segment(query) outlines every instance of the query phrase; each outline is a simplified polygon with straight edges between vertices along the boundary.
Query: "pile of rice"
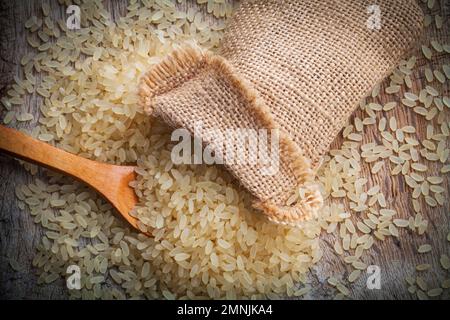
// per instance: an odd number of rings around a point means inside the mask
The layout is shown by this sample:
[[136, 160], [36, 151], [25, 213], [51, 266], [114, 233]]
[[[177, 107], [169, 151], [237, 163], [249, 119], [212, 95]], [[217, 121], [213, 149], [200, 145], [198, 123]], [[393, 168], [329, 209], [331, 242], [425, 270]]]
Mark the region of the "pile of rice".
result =
[[[233, 5], [221, 0], [197, 0], [199, 6], [166, 0], [142, 1], [130, 0], [126, 15], [114, 22], [100, 1], [81, 1], [82, 30], [68, 31], [64, 21], [55, 22], [49, 17], [50, 7], [44, 2], [41, 14], [25, 22], [29, 44], [36, 49], [21, 59], [23, 74], [1, 100], [6, 110], [2, 117], [4, 123], [15, 127], [19, 122], [33, 121], [33, 115], [25, 111], [25, 96], [35, 92], [41, 97], [41, 116], [30, 135], [84, 157], [117, 164], [137, 163], [138, 178], [132, 184], [139, 198], [139, 204], [132, 213], [140, 222], [140, 228], [152, 234], [150, 238], [131, 229], [102, 198], [85, 186], [59, 174], [48, 172], [48, 179], [35, 179], [34, 183], [15, 188], [20, 208], [28, 208], [34, 218], [46, 231], [33, 262], [39, 275], [38, 282], [47, 284], [66, 277], [67, 266], [76, 265], [81, 269], [81, 290], [68, 290], [71, 298], [161, 298], [172, 299], [215, 298], [273, 298], [289, 296], [307, 296], [311, 288], [307, 280], [308, 270], [323, 257], [318, 239], [322, 231], [335, 235], [334, 250], [350, 268], [346, 278], [332, 276], [327, 280], [336, 299], [350, 296], [348, 284], [357, 281], [368, 265], [362, 257], [377, 242], [389, 237], [397, 237], [405, 228], [420, 234], [426, 233], [428, 222], [421, 213], [424, 207], [446, 206], [442, 176], [427, 176], [428, 162], [439, 162], [442, 175], [449, 172], [447, 144], [450, 124], [448, 120], [449, 97], [443, 95], [449, 79], [449, 65], [433, 65], [434, 70], [416, 69], [416, 56], [401, 62], [384, 87], [377, 86], [343, 132], [344, 142], [327, 156], [318, 174], [326, 203], [318, 220], [308, 222], [300, 229], [272, 224], [250, 208], [250, 194], [238, 187], [228, 174], [219, 167], [202, 165], [174, 165], [170, 159], [170, 129], [144, 115], [138, 105], [137, 84], [141, 75], [181, 42], [194, 41], [213, 51], [220, 42], [227, 18], [232, 14]], [[393, 175], [403, 175], [410, 190], [415, 213], [398, 213], [389, 208], [381, 187], [370, 182], [362, 173], [365, 166], [376, 176], [386, 165]], [[390, 113], [394, 108], [409, 108], [430, 122], [425, 138], [420, 137], [413, 126], [399, 123]], [[450, 286], [449, 279], [442, 279], [438, 285], [429, 287], [421, 277], [408, 278], [408, 291], [420, 298], [439, 296]], [[423, 48], [423, 55], [431, 61], [434, 51], [449, 54], [450, 46], [436, 41]], [[427, 74], [428, 86], [420, 91], [411, 89], [411, 78], [416, 72]], [[380, 132], [379, 142], [368, 141], [364, 133], [367, 126], [377, 126]], [[382, 89], [393, 97], [392, 101], [383, 103], [377, 100]], [[444, 252], [440, 262], [446, 271], [450, 266], [448, 256]], [[436, 27], [442, 28], [442, 18], [433, 17]], [[23, 164], [33, 174], [37, 172], [35, 166]], [[432, 247], [421, 247], [418, 251], [425, 255]]]

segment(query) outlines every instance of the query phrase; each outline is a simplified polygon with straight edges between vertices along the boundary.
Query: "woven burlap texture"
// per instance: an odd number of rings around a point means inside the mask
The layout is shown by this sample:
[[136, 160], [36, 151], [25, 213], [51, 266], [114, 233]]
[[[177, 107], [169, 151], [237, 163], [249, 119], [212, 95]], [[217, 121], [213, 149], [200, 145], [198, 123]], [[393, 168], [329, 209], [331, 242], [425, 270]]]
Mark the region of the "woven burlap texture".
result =
[[[322, 204], [322, 196], [314, 180], [315, 171], [330, 144], [342, 128], [361, 99], [394, 68], [421, 35], [423, 15], [414, 0], [355, 0], [288, 1], [258, 0], [242, 2], [231, 20], [218, 53], [204, 51], [193, 45], [178, 48], [149, 71], [142, 79], [140, 90], [143, 106], [148, 113], [162, 119], [175, 128], [183, 127], [194, 133], [196, 123], [201, 122], [205, 133], [200, 138], [219, 154], [224, 152], [226, 129], [279, 129], [280, 161], [278, 173], [272, 176], [262, 174], [261, 165], [224, 162], [227, 169], [256, 197], [254, 205], [275, 222], [296, 225], [316, 215]], [[375, 3], [380, 10], [380, 28], [370, 28], [367, 23], [374, 11], [367, 11]], [[300, 196], [291, 204], [294, 193]]]

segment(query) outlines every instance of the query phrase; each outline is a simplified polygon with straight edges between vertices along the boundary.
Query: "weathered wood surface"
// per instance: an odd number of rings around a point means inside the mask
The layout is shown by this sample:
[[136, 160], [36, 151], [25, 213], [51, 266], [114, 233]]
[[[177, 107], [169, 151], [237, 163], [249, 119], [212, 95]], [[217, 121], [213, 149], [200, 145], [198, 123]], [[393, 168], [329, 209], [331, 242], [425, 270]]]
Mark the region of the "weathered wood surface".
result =
[[[30, 182], [34, 179], [16, 160], [0, 155], [0, 299], [51, 299], [67, 297], [63, 281], [56, 281], [50, 285], [38, 286], [31, 264], [35, 247], [41, 238], [42, 230], [33, 223], [31, 215], [19, 209], [14, 194], [15, 186]], [[408, 299], [412, 297], [407, 291], [404, 279], [406, 275], [414, 273], [414, 266], [420, 263], [432, 263], [432, 271], [424, 272], [424, 277], [429, 280], [430, 286], [437, 285], [436, 280], [447, 277], [439, 266], [439, 257], [441, 253], [449, 253], [449, 243], [445, 240], [450, 224], [448, 199], [443, 207], [431, 210], [430, 207], [423, 206], [423, 214], [430, 222], [428, 232], [421, 237], [401, 229], [399, 239], [389, 239], [383, 242], [376, 242], [371, 251], [364, 254], [362, 259], [369, 264], [375, 264], [381, 267], [382, 290], [368, 290], [365, 285], [367, 276], [362, 276], [351, 288], [351, 297], [361, 299]], [[20, 57], [27, 52], [26, 35], [23, 24], [32, 15], [40, 12], [40, 1], [14, 1], [0, 0], [0, 96], [5, 95], [7, 85], [11, 82], [14, 74], [18, 74]], [[335, 255], [333, 248], [334, 238], [330, 235], [323, 234], [321, 244], [324, 251], [324, 258], [313, 269], [310, 277], [314, 288], [311, 298], [322, 299], [332, 298], [330, 288], [324, 284], [329, 276], [334, 275], [346, 278], [351, 270], [342, 262], [342, 258]], [[399, 176], [392, 178], [387, 170], [371, 177], [368, 166], [364, 166], [364, 175], [369, 177], [370, 182], [381, 185], [391, 207], [396, 209], [402, 217], [407, 217], [413, 212], [410, 191], [405, 188], [403, 178]], [[390, 111], [389, 116], [394, 115], [400, 120], [400, 125], [411, 124], [416, 127], [423, 137], [426, 125], [425, 120], [404, 108], [397, 108], [394, 112]], [[438, 9], [446, 19], [443, 29], [428, 34], [428, 38], [437, 38], [449, 43], [448, 21], [450, 14], [449, 5], [440, 9], [435, 7], [434, 14]], [[115, 18], [125, 11], [126, 1], [108, 1], [109, 10]], [[51, 1], [51, 15], [56, 18], [64, 17], [64, 9], [55, 1]], [[433, 245], [433, 252], [426, 255], [417, 255], [417, 247], [425, 242]], [[372, 125], [365, 135], [365, 141], [380, 140], [377, 131]], [[424, 87], [425, 81], [421, 70], [413, 78], [415, 88]], [[27, 102], [27, 110], [37, 116], [36, 99], [33, 95]], [[9, 264], [9, 258], [20, 263], [21, 271], [14, 271]], [[444, 53], [433, 59], [437, 62], [449, 61], [449, 56]], [[433, 165], [429, 176], [438, 172], [438, 166]], [[338, 137], [332, 147], [338, 147], [342, 140]], [[392, 100], [394, 96], [382, 97], [382, 101]], [[421, 58], [417, 64], [422, 66], [427, 63]], [[444, 186], [449, 190], [448, 174]], [[35, 122], [21, 126], [35, 126]], [[444, 297], [449, 298], [448, 291]]]
[[[429, 221], [427, 232], [422, 236], [400, 227], [400, 238], [389, 237], [384, 242], [376, 241], [371, 250], [363, 254], [361, 260], [369, 265], [378, 265], [381, 270], [381, 290], [371, 290], [366, 287], [367, 275], [363, 272], [361, 276], [350, 288], [351, 296], [358, 299], [414, 299], [418, 297], [407, 292], [406, 275], [420, 275], [426, 280], [429, 289], [439, 287], [443, 279], [449, 278], [449, 274], [442, 269], [439, 262], [440, 255], [444, 253], [448, 255], [450, 251], [450, 244], [446, 239], [450, 226], [448, 191], [443, 207], [432, 208], [422, 202], [422, 216]], [[375, 175], [370, 174], [370, 166], [364, 164], [361, 176], [369, 178], [369, 185], [379, 185], [382, 189], [389, 207], [396, 210], [399, 218], [407, 219], [415, 214], [412, 204], [411, 189], [407, 187], [402, 175], [392, 176], [387, 169], [390, 167], [385, 165], [379, 173]], [[320, 263], [313, 268], [312, 277], [313, 283], [324, 283], [327, 277], [334, 275], [338, 278], [346, 279], [353, 269], [345, 264], [342, 260], [342, 256], [337, 257], [333, 247], [336, 236], [322, 234], [322, 240], [321, 245], [324, 251], [324, 255]], [[405, 125], [411, 125], [416, 128], [420, 139], [424, 139], [426, 135], [426, 127], [429, 122], [406, 107], [401, 106], [400, 98], [403, 97], [404, 90], [397, 95], [390, 95], [382, 94], [386, 85], [390, 81], [384, 81], [381, 88], [379, 102], [384, 103], [391, 101], [397, 101], [400, 106], [391, 111], [378, 113], [376, 118], [396, 116], [399, 128]], [[423, 73], [425, 65], [433, 69], [439, 65], [450, 63], [450, 56], [444, 53], [440, 54], [433, 53], [432, 63], [425, 59], [419, 47], [411, 52], [419, 58], [416, 63], [416, 67], [411, 77], [413, 81], [412, 92], [418, 92], [428, 84]], [[429, 46], [429, 40], [438, 40], [442, 43], [450, 43], [449, 21], [450, 15], [450, 4], [445, 1], [440, 1], [442, 7], [436, 6], [429, 10], [426, 5], [419, 1], [425, 13], [439, 14], [445, 18], [444, 28], [439, 29], [427, 27], [423, 42]], [[381, 143], [380, 135], [375, 126], [370, 126], [364, 129], [364, 143], [372, 142]], [[426, 176], [439, 175], [441, 164], [426, 161], [429, 168]], [[427, 254], [417, 254], [418, 245], [428, 243], [433, 246], [432, 252]], [[312, 296], [316, 298], [327, 298], [329, 293], [319, 285]], [[415, 265], [426, 263], [433, 265], [429, 271], [421, 272], [415, 272]], [[342, 138], [338, 136], [332, 144], [332, 148], [338, 148], [342, 142]], [[449, 191], [449, 175], [447, 173], [442, 186]], [[450, 92], [448, 80], [444, 89], [444, 95], [448, 96]], [[447, 289], [441, 298], [450, 299], [450, 293]], [[357, 110], [353, 116], [365, 117], [361, 111]]]

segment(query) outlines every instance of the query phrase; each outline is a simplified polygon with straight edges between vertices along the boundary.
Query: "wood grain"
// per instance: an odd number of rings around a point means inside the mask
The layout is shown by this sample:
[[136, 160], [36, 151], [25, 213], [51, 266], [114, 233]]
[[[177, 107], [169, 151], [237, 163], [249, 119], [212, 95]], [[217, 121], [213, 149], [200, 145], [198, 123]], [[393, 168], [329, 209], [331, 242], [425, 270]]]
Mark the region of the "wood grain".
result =
[[[56, 281], [50, 285], [38, 286], [31, 264], [35, 248], [42, 235], [40, 227], [34, 224], [27, 210], [21, 211], [17, 206], [14, 194], [15, 186], [31, 182], [32, 178], [16, 160], [0, 155], [0, 298], [7, 299], [21, 298], [28, 299], [59, 299], [67, 297], [63, 281]], [[422, 206], [423, 213], [430, 223], [428, 232], [421, 237], [401, 229], [399, 239], [391, 238], [383, 242], [376, 242], [372, 250], [364, 254], [362, 260], [370, 264], [375, 264], [381, 267], [382, 290], [367, 290], [365, 274], [351, 287], [351, 297], [361, 299], [409, 299], [414, 297], [406, 291], [405, 276], [414, 273], [414, 266], [419, 263], [432, 263], [432, 270], [424, 273], [424, 277], [429, 281], [430, 286], [437, 286], [438, 280], [449, 276], [439, 266], [439, 256], [443, 253], [449, 254], [449, 244], [445, 239], [450, 226], [448, 192], [444, 206], [431, 210], [426, 206]], [[13, 75], [19, 73], [19, 61], [28, 49], [23, 24], [31, 15], [39, 13], [40, 1], [14, 1], [0, 0], [0, 92], [0, 96], [5, 94], [7, 85], [12, 81]], [[320, 299], [328, 299], [333, 297], [333, 292], [326, 284], [326, 280], [330, 275], [346, 278], [350, 270], [334, 252], [333, 247], [335, 236], [324, 233], [321, 238], [321, 245], [324, 251], [323, 259], [313, 268], [309, 278], [313, 286], [313, 291], [309, 298]], [[405, 218], [412, 214], [411, 193], [400, 176], [392, 178], [386, 167], [376, 175], [370, 175], [370, 166], [363, 166], [362, 175], [367, 176], [371, 184], [380, 184], [390, 206], [395, 209]], [[384, 112], [378, 116], [396, 116], [400, 126], [410, 124], [417, 128], [420, 136], [424, 136], [426, 121], [406, 108], [397, 108], [389, 113]], [[442, 42], [450, 43], [448, 24], [450, 10], [448, 6], [435, 6], [433, 13], [440, 13], [446, 20], [444, 28], [440, 30], [428, 29], [427, 39], [438, 39]], [[432, 64], [422, 59], [417, 60], [419, 66], [413, 76], [414, 89], [425, 87], [426, 81], [423, 77], [423, 65], [438, 65], [449, 61], [449, 55], [440, 54], [434, 56]], [[105, 1], [110, 12], [115, 19], [125, 12], [126, 1]], [[26, 103], [26, 109], [38, 118], [37, 104], [40, 98], [34, 94]], [[378, 131], [372, 126], [366, 130], [363, 141], [380, 141]], [[52, 18], [64, 17], [64, 9], [54, 1], [50, 1]], [[418, 255], [416, 250], [419, 244], [428, 243], [433, 245], [433, 252], [425, 255]], [[9, 265], [10, 258], [20, 263], [20, 271], [14, 271]], [[431, 165], [429, 175], [438, 174], [439, 166]], [[381, 102], [390, 101], [399, 97], [382, 95]], [[338, 137], [331, 147], [338, 148], [343, 140]], [[30, 124], [21, 124], [22, 128], [36, 126], [34, 122]], [[448, 174], [444, 186], [449, 189]], [[37, 176], [44, 178], [39, 168]], [[361, 117], [361, 113], [358, 111], [354, 114]], [[448, 291], [444, 297], [449, 298]], [[449, 94], [448, 86], [445, 93]]]
[[[432, 208], [422, 202], [422, 214], [429, 222], [428, 230], [424, 235], [420, 236], [408, 230], [401, 229], [399, 239], [391, 237], [382, 242], [377, 240], [371, 250], [364, 253], [361, 259], [367, 264], [380, 266], [381, 272], [381, 290], [371, 290], [366, 287], [367, 275], [363, 272], [361, 277], [350, 287], [351, 297], [359, 299], [416, 299], [415, 295], [410, 294], [407, 290], [406, 276], [420, 274], [427, 282], [429, 288], [439, 287], [443, 279], [449, 278], [449, 274], [440, 267], [439, 259], [441, 254], [449, 254], [450, 245], [446, 238], [450, 228], [449, 203], [448, 197], [449, 183], [449, 176], [447, 173], [442, 186], [447, 190], [445, 203], [442, 207]], [[376, 176], [370, 173], [370, 166], [364, 164], [361, 176], [369, 178], [369, 185], [379, 185], [382, 189], [389, 207], [396, 210], [400, 218], [407, 219], [415, 214], [412, 205], [411, 189], [407, 188], [402, 175], [392, 176], [388, 170], [390, 166], [385, 166]], [[321, 262], [314, 267], [310, 278], [315, 288], [312, 298], [332, 298], [326, 285], [326, 279], [332, 275], [338, 278], [346, 279], [353, 269], [344, 263], [341, 257], [337, 257], [333, 247], [337, 235], [327, 235], [323, 234], [321, 238], [321, 245], [324, 251], [324, 255]], [[450, 62], [449, 53], [434, 54], [431, 63], [423, 57], [420, 47], [410, 52], [418, 57], [415, 70], [411, 76], [413, 84], [412, 92], [418, 92], [428, 84], [424, 76], [424, 67], [428, 66], [434, 68]], [[383, 117], [395, 116], [398, 122], [398, 126], [411, 125], [415, 127], [421, 140], [425, 138], [428, 121], [414, 113], [411, 109], [402, 106], [391, 111], [378, 113], [377, 120]], [[450, 6], [448, 2], [441, 1], [442, 7], [435, 6], [431, 12], [424, 3], [420, 3], [425, 13], [439, 14], [446, 18], [446, 23], [441, 30], [430, 27], [426, 29], [423, 42], [429, 45], [429, 41], [435, 39], [442, 43], [450, 43], [450, 32], [449, 28]], [[380, 145], [381, 141], [379, 133], [375, 126], [370, 126], [365, 130], [363, 143], [375, 142]], [[401, 106], [400, 98], [404, 96], [402, 91], [397, 95], [380, 94], [379, 102], [384, 103], [391, 101], [395, 101]], [[439, 171], [442, 165], [426, 161], [430, 169], [426, 172], [426, 176], [441, 175]], [[425, 255], [417, 254], [417, 247], [427, 242], [433, 246], [432, 252]], [[432, 264], [431, 270], [424, 272], [415, 272], [415, 266], [424, 263]], [[344, 139], [337, 137], [331, 147], [338, 149]], [[443, 94], [448, 96], [450, 92], [449, 82], [447, 80]], [[363, 112], [358, 110], [354, 114], [352, 118], [356, 117], [365, 118]], [[389, 85], [387, 80], [382, 83], [380, 92], [384, 92], [384, 88]], [[448, 289], [441, 298], [449, 299], [450, 293]], [[359, 219], [352, 219], [355, 223]], [[448, 113], [446, 120], [449, 121]], [[447, 149], [449, 144], [447, 139]]]

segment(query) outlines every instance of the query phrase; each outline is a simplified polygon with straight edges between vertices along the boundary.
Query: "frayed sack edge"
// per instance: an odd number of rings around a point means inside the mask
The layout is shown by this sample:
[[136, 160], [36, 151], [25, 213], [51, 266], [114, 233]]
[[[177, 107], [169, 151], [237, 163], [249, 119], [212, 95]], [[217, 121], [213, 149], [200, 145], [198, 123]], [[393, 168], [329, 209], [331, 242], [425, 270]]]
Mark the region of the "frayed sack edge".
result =
[[255, 116], [261, 121], [267, 130], [278, 129], [280, 133], [280, 145], [281, 153], [280, 158], [288, 163], [297, 181], [297, 190], [291, 190], [291, 195], [298, 191], [302, 188], [303, 197], [298, 199], [296, 203], [288, 206], [277, 203], [275, 199], [263, 200], [256, 199], [253, 203], [253, 207], [262, 211], [272, 222], [300, 227], [302, 222], [315, 218], [323, 204], [323, 199], [318, 186], [314, 183], [315, 173], [311, 166], [311, 161], [305, 157], [299, 147], [286, 132], [282, 131], [266, 104], [252, 84], [242, 77], [227, 60], [220, 56], [215, 55], [192, 45], [187, 45], [174, 51], [153, 67], [142, 77], [139, 92], [141, 99], [141, 104], [147, 114], [151, 115], [153, 111], [153, 98], [165, 93], [181, 85], [195, 76], [205, 67], [212, 68], [219, 74], [225, 78], [230, 85], [238, 89], [242, 97]]

